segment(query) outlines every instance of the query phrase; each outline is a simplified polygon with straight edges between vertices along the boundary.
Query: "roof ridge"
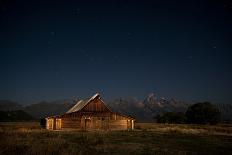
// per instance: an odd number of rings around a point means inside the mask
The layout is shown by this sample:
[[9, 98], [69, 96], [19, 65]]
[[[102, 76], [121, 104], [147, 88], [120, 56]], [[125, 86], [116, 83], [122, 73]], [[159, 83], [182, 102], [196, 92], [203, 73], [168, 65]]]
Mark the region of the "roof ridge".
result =
[[75, 110], [80, 103], [84, 101], [85, 100], [79, 100], [73, 107], [69, 109], [66, 113], [70, 113], [75, 111]]
[[91, 101], [98, 97], [100, 97], [100, 95], [101, 94], [97, 93], [96, 94], [92, 96], [92, 97], [87, 100], [83, 101], [85, 100], [81, 100], [76, 103], [73, 107], [66, 112], [66, 113], [70, 113], [79, 111], [83, 108]]

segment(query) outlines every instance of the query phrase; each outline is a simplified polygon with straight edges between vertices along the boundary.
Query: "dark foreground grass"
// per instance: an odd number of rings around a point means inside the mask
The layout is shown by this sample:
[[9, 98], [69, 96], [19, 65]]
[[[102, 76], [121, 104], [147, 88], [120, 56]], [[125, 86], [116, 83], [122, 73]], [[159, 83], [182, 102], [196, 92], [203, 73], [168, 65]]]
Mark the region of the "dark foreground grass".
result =
[[[140, 128], [132, 132], [124, 131], [102, 132], [92, 132], [70, 131], [60, 131], [62, 132], [42, 130], [37, 123], [0, 123], [0, 154], [8, 155], [9, 154], [21, 154], [25, 155], [29, 154], [36, 155], [41, 154], [48, 155], [52, 154], [71, 155], [83, 155], [87, 154], [96, 155], [100, 154], [107, 155], [118, 155], [116, 154], [125, 155], [139, 155], [160, 154], [164, 155], [169, 154], [178, 154], [182, 155], [189, 154], [222, 154], [220, 155], [232, 154], [232, 136], [229, 134], [207, 134], [199, 132], [195, 132], [196, 127], [182, 126], [185, 132], [181, 133], [181, 126], [175, 125], [171, 126], [175, 128], [171, 130], [163, 130], [166, 126], [156, 125], [152, 124], [152, 128], [147, 128], [148, 124], [140, 124]], [[199, 130], [202, 131], [202, 128], [207, 129], [205, 125], [204, 127], [198, 127]], [[187, 129], [191, 131], [192, 127], [194, 132], [186, 132]], [[158, 130], [155, 128], [162, 128], [162, 130]], [[170, 129], [169, 124], [166, 128]], [[174, 130], [178, 126], [178, 130]], [[207, 127], [211, 130], [212, 127]], [[229, 128], [228, 126], [223, 128]], [[229, 129], [225, 129], [226, 132]]]

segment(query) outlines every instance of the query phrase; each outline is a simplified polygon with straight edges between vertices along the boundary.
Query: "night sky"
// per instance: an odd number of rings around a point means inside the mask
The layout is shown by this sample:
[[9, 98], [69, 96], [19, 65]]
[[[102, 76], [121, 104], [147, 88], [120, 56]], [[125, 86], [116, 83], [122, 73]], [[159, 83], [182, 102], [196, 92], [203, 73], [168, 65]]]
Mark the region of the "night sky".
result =
[[128, 0], [111, 0], [103, 1], [99, 0], [91, 1], [85, 0], [81, 1], [75, 0], [52, 1], [34, 0], [0, 0], [0, 99], [8, 99], [27, 104], [43, 100], [53, 100], [77, 97], [86, 98], [99, 91], [105, 100], [120, 97], [135, 97], [142, 99], [153, 91], [159, 96], [163, 96], [169, 98], [174, 97], [184, 101], [192, 102], [201, 101], [210, 101], [214, 103], [232, 103], [232, 69], [232, 4], [229, 0], [207, 1], [187, 0], [183, 1], [165, 0], [142, 1]]

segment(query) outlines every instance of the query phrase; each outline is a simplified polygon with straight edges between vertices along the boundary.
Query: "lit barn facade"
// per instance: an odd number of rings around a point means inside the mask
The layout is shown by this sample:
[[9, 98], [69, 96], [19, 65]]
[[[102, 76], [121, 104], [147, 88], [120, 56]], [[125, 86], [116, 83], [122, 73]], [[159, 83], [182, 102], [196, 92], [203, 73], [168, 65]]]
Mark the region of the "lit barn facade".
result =
[[104, 103], [101, 99], [99, 94], [97, 94], [93, 96], [93, 97], [86, 101], [82, 100], [78, 101], [76, 105], [72, 107], [69, 111], [62, 115], [47, 117], [46, 120], [46, 129], [55, 130], [77, 129], [84, 130], [132, 130], [134, 129], [134, 125], [135, 119], [131, 117], [127, 116], [117, 113], [111, 111]]

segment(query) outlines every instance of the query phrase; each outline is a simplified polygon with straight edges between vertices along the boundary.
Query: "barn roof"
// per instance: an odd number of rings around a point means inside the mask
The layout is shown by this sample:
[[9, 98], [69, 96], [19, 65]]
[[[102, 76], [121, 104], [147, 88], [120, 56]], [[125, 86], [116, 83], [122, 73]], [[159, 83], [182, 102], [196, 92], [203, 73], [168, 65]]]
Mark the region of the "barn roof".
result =
[[100, 94], [98, 93], [93, 96], [88, 100], [81, 100], [76, 103], [76, 105], [74, 105], [71, 109], [66, 112], [67, 113], [71, 113], [79, 111], [87, 105], [88, 103], [96, 98], [100, 97]]
[[[73, 107], [64, 114], [63, 115], [51, 116], [46, 118], [50, 118], [61, 117], [67, 114], [69, 114], [80, 111], [88, 104], [93, 100], [97, 98], [101, 100], [104, 105], [104, 103], [100, 98], [100, 94], [98, 93], [96, 94], [89, 99], [87, 100], [81, 100], [76, 103]], [[112, 113], [113, 113], [117, 115], [122, 115], [120, 116], [126, 117], [132, 119], [136, 119], [130, 116], [125, 115], [117, 112], [113, 112], [105, 105], [108, 110]]]
[[83, 108], [86, 104], [85, 105], [86, 101], [82, 100], [79, 101], [70, 109], [65, 113], [70, 113], [78, 111]]

